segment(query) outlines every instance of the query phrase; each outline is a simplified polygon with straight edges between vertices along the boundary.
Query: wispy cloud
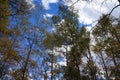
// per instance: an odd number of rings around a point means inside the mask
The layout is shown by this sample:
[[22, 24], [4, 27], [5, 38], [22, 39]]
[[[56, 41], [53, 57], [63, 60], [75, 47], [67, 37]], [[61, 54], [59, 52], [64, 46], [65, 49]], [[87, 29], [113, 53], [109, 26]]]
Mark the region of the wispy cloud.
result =
[[[78, 12], [79, 17], [79, 21], [86, 24], [90, 24], [98, 20], [99, 17], [103, 14], [109, 13], [114, 6], [118, 4], [118, 1], [116, 0], [92, 0], [94, 1], [87, 3], [89, 2], [83, 1], [79, 0], [81, 1], [79, 1], [75, 4], [74, 5], [75, 9], [78, 10], [79, 14]], [[116, 9], [112, 14], [113, 16], [117, 17], [120, 13], [120, 7]], [[70, 5], [74, 3], [75, 2], [77, 1], [75, 0], [71, 0], [71, 1], [72, 2], [68, 3], [65, 4]]]
[[[78, 12], [79, 18], [78, 18], [80, 22], [80, 23], [87, 24], [92, 24], [96, 22], [102, 14], [104, 14], [109, 13], [114, 6], [118, 4], [119, 4], [117, 0], [93, 0], [92, 2], [88, 2], [79, 0], [78, 2], [74, 4], [75, 9], [79, 11]], [[45, 9], [48, 10], [50, 9], [50, 4], [52, 3], [56, 3], [59, 1], [57, 0], [42, 0], [42, 3]], [[120, 13], [120, 7], [119, 7], [117, 8], [116, 8], [112, 14], [113, 16], [118, 17]], [[77, 1], [78, 0], [72, 0], [68, 2], [65, 2], [65, 4], [69, 6], [73, 4], [73, 3]], [[65, 1], [67, 0], [63, 0]], [[50, 14], [49, 12], [48, 14]]]
[[59, 1], [57, 0], [42, 0], [42, 3], [43, 5], [46, 10], [50, 9], [50, 8], [49, 4], [52, 3], [57, 3]]

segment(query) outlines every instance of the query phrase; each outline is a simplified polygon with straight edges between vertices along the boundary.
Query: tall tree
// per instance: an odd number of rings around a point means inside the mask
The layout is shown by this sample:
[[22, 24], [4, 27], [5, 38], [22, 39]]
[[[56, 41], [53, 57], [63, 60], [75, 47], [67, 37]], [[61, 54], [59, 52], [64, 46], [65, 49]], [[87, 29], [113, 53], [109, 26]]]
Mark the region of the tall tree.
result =
[[[63, 45], [66, 47], [63, 47], [67, 50], [66, 51], [64, 55], [65, 55], [66, 59], [66, 65], [67, 63], [64, 74], [64, 78], [67, 80], [73, 79], [78, 80], [82, 80], [82, 76], [80, 68], [80, 66], [82, 62], [82, 56], [86, 51], [88, 49], [90, 40], [88, 36], [86, 35], [90, 34], [86, 31], [85, 27], [79, 27], [77, 18], [77, 14], [72, 12], [72, 11], [65, 6], [64, 5], [60, 5], [59, 8], [59, 13], [64, 13], [63, 15], [53, 16], [52, 18], [55, 25], [55, 32], [51, 33], [52, 34], [48, 33], [45, 40], [46, 42], [45, 41], [46, 46], [53, 47], [61, 47]], [[50, 46], [48, 44], [51, 40], [53, 42], [50, 44], [54, 44]], [[69, 47], [70, 49], [67, 48]]]
[[[93, 29], [93, 34], [97, 43], [96, 45], [100, 47], [96, 47], [99, 48], [99, 52], [104, 52], [107, 56], [111, 58], [114, 64], [115, 69], [116, 67], [114, 74], [115, 74], [114, 78], [115, 76], [115, 79], [119, 79], [119, 73], [118, 75], [119, 71], [118, 65], [119, 63], [119, 58], [116, 57], [119, 56], [119, 46], [118, 48], [119, 44], [119, 39], [118, 35], [119, 37], [119, 33], [118, 29], [119, 31], [118, 25], [119, 27], [119, 19], [114, 19], [116, 18], [107, 15], [103, 15], [100, 20], [101, 20], [99, 24]], [[104, 65], [104, 68], [106, 72], [107, 76], [109, 74], [107, 74], [108, 72], [108, 68], [105, 68], [106, 66]], [[105, 64], [103, 59], [102, 56], [103, 56], [101, 53], [101, 58], [103, 61], [103, 63]], [[105, 77], [109, 80], [108, 76]], [[116, 24], [112, 24], [115, 22], [116, 22]]]

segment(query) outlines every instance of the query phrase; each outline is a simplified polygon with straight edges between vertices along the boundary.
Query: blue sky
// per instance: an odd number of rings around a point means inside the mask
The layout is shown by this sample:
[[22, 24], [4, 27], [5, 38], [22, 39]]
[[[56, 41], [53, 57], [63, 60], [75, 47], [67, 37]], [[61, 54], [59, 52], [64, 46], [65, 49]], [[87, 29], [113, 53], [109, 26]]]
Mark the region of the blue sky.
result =
[[[93, 2], [89, 2], [88, 4], [88, 2], [79, 0], [75, 5], [74, 3], [74, 7], [78, 12], [79, 18], [78, 16], [79, 24], [81, 25], [85, 24], [83, 25], [87, 26], [87, 29], [90, 30], [91, 28], [91, 26], [95, 25], [95, 24], [99, 18], [103, 13], [105, 14], [110, 12], [114, 6], [118, 4], [118, 1], [116, 0], [106, 0], [106, 2], [102, 2], [105, 0], [93, 0]], [[37, 4], [41, 4], [44, 9], [43, 12], [39, 12], [38, 10], [38, 13], [42, 13], [42, 17], [41, 19], [45, 18], [50, 19], [48, 18], [52, 17], [52, 15], [57, 15], [58, 9], [58, 4], [60, 3], [64, 3], [62, 4], [67, 5], [69, 6], [73, 4], [76, 0], [70, 0], [69, 2], [65, 2], [65, 0], [29, 0], [29, 2], [32, 6], [33, 9], [37, 8], [35, 7]], [[116, 8], [112, 14], [112, 16], [118, 17], [118, 16], [120, 13], [120, 7], [117, 8], [117, 10]], [[34, 19], [32, 19], [30, 20], [34, 22], [33, 23], [35, 22]]]
[[[79, 18], [78, 16], [78, 18], [80, 25], [83, 24], [84, 24], [89, 27], [87, 28], [90, 29], [92, 28], [89, 26], [92, 26], [96, 24], [98, 19], [99, 19], [102, 14], [106, 14], [110, 12], [114, 6], [118, 5], [119, 4], [118, 0], [105, 0], [107, 1], [101, 0], [92, 0], [92, 2], [87, 2], [83, 0], [77, 0], [79, 1], [75, 4], [73, 5], [75, 6], [73, 6], [78, 13]], [[31, 9], [35, 9], [36, 3], [39, 4], [41, 4], [43, 6], [45, 13], [44, 11], [44, 16], [49, 17], [53, 16], [51, 15], [56, 15], [58, 10], [58, 3], [63, 3], [64, 5], [71, 6], [74, 2], [78, 1], [76, 0], [25, 0], [32, 6]], [[119, 7], [117, 8], [116, 8], [112, 14], [112, 16], [118, 17], [120, 13], [120, 7]], [[69, 2], [66, 2], [67, 1]]]
[[[88, 2], [79, 0], [75, 5], [74, 3], [74, 7], [76, 11], [77, 11], [79, 16], [78, 19], [81, 26], [83, 24], [89, 27], [87, 27], [90, 31], [91, 27], [92, 26], [96, 23], [100, 16], [104, 13], [104, 14], [109, 13], [114, 6], [118, 4], [118, 1], [116, 0], [107, 0], [105, 1], [107, 2], [103, 3], [104, 0], [93, 0], [93, 2], [89, 2], [88, 4]], [[52, 15], [57, 15], [58, 11], [58, 5], [60, 2], [60, 0], [59, 1], [57, 0], [28, 0], [28, 2], [32, 7], [30, 8], [37, 11], [33, 12], [36, 14], [41, 14], [41, 15], [37, 17], [41, 17], [41, 21], [43, 18], [47, 18], [48, 19], [52, 17]], [[69, 6], [73, 4], [76, 0], [69, 0], [69, 2], [65, 2], [65, 0], [63, 1], [61, 0], [63, 4]], [[120, 7], [116, 9], [115, 9], [113, 13], [112, 14], [113, 16], [118, 17], [118, 16], [120, 13]], [[39, 5], [37, 4], [41, 4], [44, 9], [40, 11], [43, 11], [44, 12], [40, 12], [39, 10], [36, 9], [36, 5]], [[65, 61], [64, 63], [65, 60], [64, 59], [62, 63], [62, 58], [58, 60], [60, 64], [65, 65]], [[33, 14], [33, 18], [31, 18], [31, 22], [34, 23], [36, 22], [34, 18], [35, 18]]]

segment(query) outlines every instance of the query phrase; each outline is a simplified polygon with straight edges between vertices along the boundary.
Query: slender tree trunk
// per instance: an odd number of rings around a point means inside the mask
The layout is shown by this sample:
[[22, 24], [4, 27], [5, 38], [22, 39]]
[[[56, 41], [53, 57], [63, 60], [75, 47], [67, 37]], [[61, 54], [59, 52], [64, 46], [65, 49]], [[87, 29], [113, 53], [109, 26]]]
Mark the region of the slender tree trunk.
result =
[[81, 72], [79, 66], [78, 61], [76, 57], [77, 56], [73, 54], [75, 63], [76, 63], [77, 70], [79, 75], [77, 80], [82, 80]]
[[26, 71], [27, 69], [27, 67], [30, 56], [32, 49], [34, 41], [33, 41], [31, 45], [30, 46], [30, 51], [29, 49], [28, 54], [23, 68], [22, 79], [23, 80], [24, 80]]
[[[53, 68], [54, 64], [53, 65], [54, 61], [53, 63], [54, 58], [53, 60], [53, 54], [51, 56], [51, 80], [55, 79], [54, 78]], [[53, 53], [53, 51], [51, 52]]]
[[115, 80], [119, 79], [118, 78], [118, 72], [120, 72], [118, 68], [118, 66], [117, 62], [115, 58], [115, 54], [113, 50], [111, 49], [112, 54], [112, 58], [115, 68]]
[[47, 80], [47, 74], [45, 69], [44, 80]]
[[105, 71], [106, 77], [107, 80], [109, 80], [108, 71], [104, 60], [102, 52], [101, 51], [100, 55], [103, 65]]
[[[92, 80], [96, 80], [96, 75], [95, 70], [96, 71], [94, 67], [91, 67], [95, 65], [91, 65], [90, 68], [90, 69]], [[93, 63], [95, 63], [93, 60], [90, 49], [88, 46], [88, 53], [89, 55], [88, 60], [92, 62]], [[93, 74], [94, 72], [95, 74]]]
[[[66, 64], [66, 69], [65, 70], [67, 69], [68, 71], [68, 69], [70, 66], [69, 67], [68, 56], [68, 50], [66, 45], [65, 47], [64, 47], [66, 52], [65, 52]], [[65, 74], [66, 74], [68, 75], [64, 77], [67, 77], [66, 80], [69, 80], [70, 75], [65, 71]]]

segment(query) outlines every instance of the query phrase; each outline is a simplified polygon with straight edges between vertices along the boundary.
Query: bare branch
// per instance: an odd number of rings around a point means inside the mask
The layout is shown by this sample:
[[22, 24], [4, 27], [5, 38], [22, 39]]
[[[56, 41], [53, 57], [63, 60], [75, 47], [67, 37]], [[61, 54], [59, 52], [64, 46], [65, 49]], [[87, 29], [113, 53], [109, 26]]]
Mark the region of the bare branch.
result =
[[117, 5], [112, 9], [108, 15], [112, 15], [111, 14], [116, 8], [120, 6], [120, 4]]

